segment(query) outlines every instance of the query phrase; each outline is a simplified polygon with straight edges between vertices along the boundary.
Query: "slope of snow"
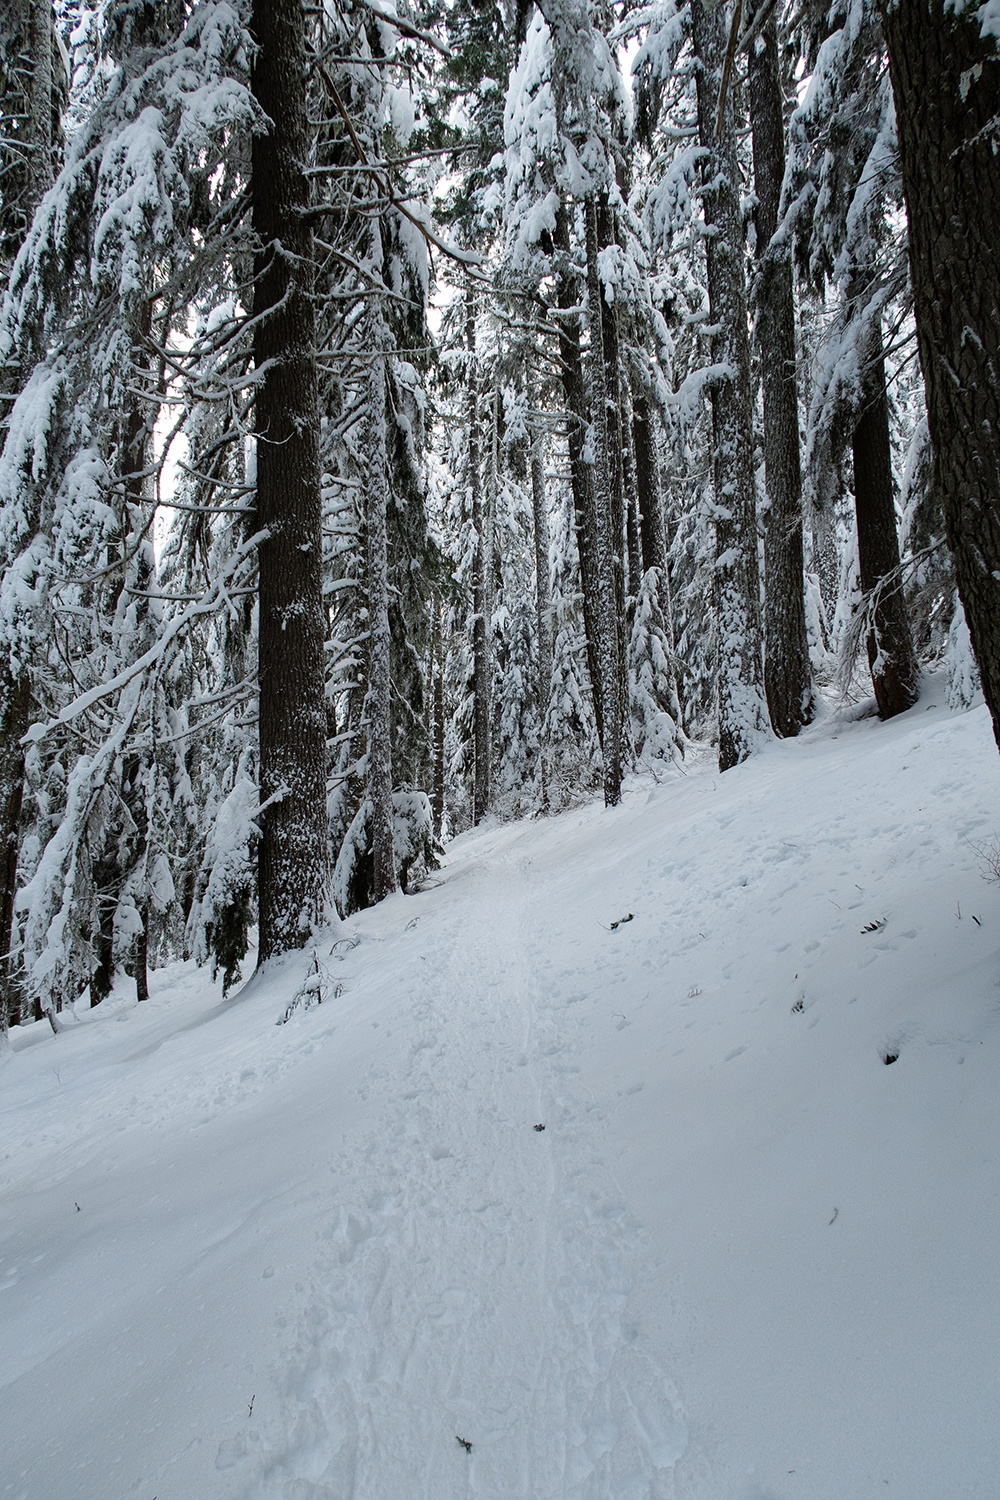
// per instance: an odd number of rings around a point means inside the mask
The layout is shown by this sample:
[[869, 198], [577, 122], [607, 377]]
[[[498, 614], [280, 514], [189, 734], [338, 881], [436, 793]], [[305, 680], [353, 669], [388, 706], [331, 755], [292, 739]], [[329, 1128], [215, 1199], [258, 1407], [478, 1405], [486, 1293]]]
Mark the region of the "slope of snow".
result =
[[275, 1025], [306, 976], [310, 956], [295, 954], [226, 1000], [190, 965], [155, 974], [152, 1000], [139, 1009], [121, 993], [59, 1035], [25, 1028], [0, 1066], [0, 1490], [3, 1500], [773, 1500], [985, 1500], [1000, 1493], [1000, 1169], [1000, 887], [983, 882], [977, 850], [999, 830], [1000, 765], [984, 709], [950, 717], [932, 686], [915, 710], [888, 725], [832, 719], [719, 778], [707, 757], [659, 783], [634, 780], [620, 809], [585, 808], [547, 821], [482, 829], [455, 841], [433, 888], [360, 915], [318, 945], [326, 1002]]

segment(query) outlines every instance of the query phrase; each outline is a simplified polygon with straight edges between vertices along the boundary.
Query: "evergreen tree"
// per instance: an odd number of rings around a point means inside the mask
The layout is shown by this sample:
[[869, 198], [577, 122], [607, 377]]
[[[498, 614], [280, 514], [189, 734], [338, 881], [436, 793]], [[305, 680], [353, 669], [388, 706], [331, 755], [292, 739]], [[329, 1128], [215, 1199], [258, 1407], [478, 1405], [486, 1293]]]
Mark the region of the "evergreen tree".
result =
[[968, 626], [996, 736], [1000, 744], [1000, 636], [998, 632], [1000, 553], [1000, 457], [997, 398], [1000, 363], [1000, 286], [995, 252], [1000, 173], [995, 147], [998, 124], [998, 16], [994, 4], [912, 0], [908, 5], [879, 4], [889, 55], [898, 126], [921, 364], [926, 384], [928, 417], [934, 455], [934, 481], [944, 512]]

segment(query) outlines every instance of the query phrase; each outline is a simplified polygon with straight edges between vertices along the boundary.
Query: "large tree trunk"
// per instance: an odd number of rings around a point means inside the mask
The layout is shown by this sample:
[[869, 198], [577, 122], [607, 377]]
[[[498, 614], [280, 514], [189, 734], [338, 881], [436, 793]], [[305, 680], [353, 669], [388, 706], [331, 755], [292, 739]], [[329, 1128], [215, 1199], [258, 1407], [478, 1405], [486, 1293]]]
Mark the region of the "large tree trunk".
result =
[[436, 592], [432, 597], [431, 654], [432, 698], [432, 792], [431, 799], [434, 833], [439, 840], [443, 833], [445, 805], [445, 737], [446, 731], [444, 694], [445, 658], [441, 614], [441, 601]]
[[[31, 678], [25, 661], [14, 662], [8, 652], [0, 649], [0, 883], [0, 1032], [5, 1032], [11, 1019], [19, 1016], [20, 1000], [16, 963], [11, 953], [25, 767], [23, 740], [29, 726], [31, 701]], [[36, 206], [53, 181], [52, 140], [52, 42], [53, 14], [50, 0], [19, 0], [11, 20], [23, 41], [30, 69], [25, 84], [24, 167], [9, 178], [7, 185], [21, 183], [13, 217], [4, 211], [0, 220], [3, 248], [13, 255], [29, 226]], [[4, 381], [0, 386], [5, 417], [13, 392]], [[37, 511], [30, 521], [24, 540], [28, 543], [38, 522]]]
[[469, 361], [467, 400], [467, 462], [475, 545], [473, 560], [473, 738], [474, 759], [473, 822], [479, 823], [490, 810], [492, 794], [491, 763], [492, 679], [492, 519], [482, 483], [481, 460], [480, 395], [476, 357], [474, 308], [470, 294], [466, 316], [466, 338]]
[[254, 0], [252, 28], [257, 47], [252, 70], [252, 90], [273, 126], [254, 137], [252, 151], [253, 225], [259, 241], [254, 282], [255, 364], [261, 375], [256, 394], [257, 472], [257, 522], [267, 534], [259, 549], [260, 790], [263, 803], [258, 876], [261, 962], [304, 943], [325, 914], [328, 878], [321, 514], [311, 232], [303, 213], [308, 203], [304, 15], [300, 0]]
[[536, 590], [536, 629], [538, 660], [536, 692], [539, 732], [542, 806], [548, 805], [550, 775], [548, 734], [546, 726], [552, 685], [553, 643], [549, 547], [550, 543], [544, 472], [544, 434], [540, 427], [531, 437], [530, 463]]
[[[626, 573], [626, 559], [634, 563], [638, 543], [637, 526], [633, 529], [636, 513], [634, 467], [630, 470], [631, 453], [626, 431], [627, 399], [622, 361], [618, 303], [606, 297], [604, 279], [600, 276], [602, 341], [604, 351], [607, 460], [609, 487], [609, 531], [615, 587], [615, 617], [619, 678], [616, 695], [621, 717], [620, 737], [623, 756], [629, 743], [630, 727], [627, 648], [632, 614], [629, 601], [638, 595], [641, 578]], [[602, 252], [618, 243], [618, 227], [605, 190], [597, 198], [596, 223], [599, 267]]]
[[749, 53], [749, 92], [755, 189], [756, 267], [754, 298], [763, 401], [763, 445], [768, 506], [765, 530], [765, 690], [772, 727], [783, 737], [795, 736], [813, 716], [814, 704], [805, 617], [800, 458], [792, 269], [788, 251], [774, 248], [785, 163], [782, 89], [780, 84], [776, 19], [773, 15]]
[[694, 49], [699, 63], [696, 79], [700, 141], [704, 149], [702, 198], [708, 234], [705, 241], [711, 324], [718, 330], [712, 337], [712, 364], [726, 371], [713, 384], [711, 391], [716, 529], [715, 602], [718, 643], [718, 721], [720, 770], [725, 771], [746, 758], [769, 728], [763, 686], [753, 452], [749, 341], [744, 264], [744, 237], [739, 195], [739, 178], [731, 92], [718, 140], [716, 130], [725, 45], [721, 7], [704, 0], [691, 0]]
[[899, 569], [900, 559], [894, 500], [888, 408], [880, 326], [869, 329], [862, 389], [862, 408], [852, 437], [860, 583], [863, 591], [871, 596], [871, 624], [867, 643], [873, 686], [880, 717], [887, 719], [911, 707], [917, 700], [919, 673], [913, 649]]
[[996, 43], [983, 41], [973, 5], [957, 16], [949, 0], [910, 0], [898, 5], [881, 0], [884, 33], [888, 45], [909, 229], [910, 256], [919, 345], [934, 458], [934, 481], [940, 494], [961, 597], [996, 738], [1000, 745], [1000, 255], [1000, 157], [996, 153], [996, 119], [1000, 102]]
[[0, 940], [2, 956], [0, 960], [0, 1030], [6, 1030], [8, 1024], [19, 1015], [20, 1001], [16, 963], [11, 952], [16, 891], [20, 820], [24, 787], [24, 750], [22, 741], [28, 727], [31, 697], [30, 679], [26, 671], [12, 673], [9, 657], [0, 662], [0, 881]]
[[390, 647], [387, 528], [385, 329], [379, 310], [374, 310], [369, 318], [371, 363], [369, 382], [365, 451], [367, 466], [365, 489], [366, 571], [369, 636], [368, 652], [367, 731], [367, 789], [371, 812], [370, 832], [373, 864], [373, 896], [376, 903], [396, 890], [393, 836]]
[[598, 586], [598, 644], [601, 663], [602, 743], [605, 806], [616, 806], [620, 800], [622, 775], [622, 671], [616, 558], [621, 552], [621, 534], [615, 525], [612, 480], [609, 464], [608, 397], [602, 323], [600, 308], [604, 300], [598, 267], [597, 203], [593, 194], [585, 200], [588, 316], [591, 345], [591, 369], [593, 448], [593, 478]]
[[598, 620], [600, 608], [593, 476], [585, 455], [589, 413], [582, 362], [580, 317], [578, 312], [581, 290], [578, 278], [573, 274], [568, 212], [564, 203], [559, 203], [553, 240], [559, 257], [557, 289], [559, 316], [559, 366], [567, 413], [567, 439], [577, 544], [580, 567], [584, 628], [593, 705], [599, 741], [603, 735], [602, 661], [600, 656]]

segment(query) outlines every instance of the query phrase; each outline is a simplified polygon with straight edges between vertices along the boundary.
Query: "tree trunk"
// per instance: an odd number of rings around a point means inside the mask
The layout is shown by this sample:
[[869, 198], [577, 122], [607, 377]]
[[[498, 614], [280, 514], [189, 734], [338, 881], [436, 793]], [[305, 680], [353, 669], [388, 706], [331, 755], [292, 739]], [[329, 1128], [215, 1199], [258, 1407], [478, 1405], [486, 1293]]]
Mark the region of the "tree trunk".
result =
[[763, 445], [768, 506], [765, 530], [765, 630], [764, 681], [771, 725], [780, 736], [793, 737], [814, 715], [814, 704], [805, 617], [800, 458], [792, 269], [788, 250], [773, 247], [785, 167], [783, 96], [779, 75], [777, 24], [773, 14], [749, 52], [749, 92], [755, 189], [756, 267], [754, 298], [763, 401]]
[[560, 372], [568, 419], [567, 439], [577, 544], [580, 567], [584, 629], [594, 712], [599, 742], [603, 736], [603, 694], [598, 622], [600, 609], [593, 476], [585, 455], [589, 412], [582, 362], [580, 318], [577, 309], [581, 290], [578, 278], [573, 274], [568, 213], [563, 202], [557, 210], [554, 240], [560, 261], [557, 290]]
[[881, 0], [884, 33], [888, 46], [909, 230], [909, 244], [919, 346], [934, 459], [934, 482], [940, 494], [961, 597], [996, 738], [1000, 742], [1000, 256], [1000, 158], [996, 153], [996, 120], [1000, 96], [996, 42], [982, 39], [974, 5], [957, 15], [948, 0], [911, 0], [896, 6]]
[[255, 259], [253, 312], [256, 320], [254, 359], [260, 375], [256, 393], [257, 475], [257, 523], [267, 534], [259, 549], [260, 792], [263, 803], [258, 876], [261, 962], [304, 943], [325, 915], [328, 880], [328, 834], [326, 810], [326, 727], [320, 483], [314, 329], [312, 239], [304, 213], [308, 202], [304, 14], [300, 0], [254, 0], [252, 30], [257, 47], [252, 68], [252, 90], [273, 126], [254, 137], [252, 148], [253, 225], [260, 245]]
[[141, 929], [136, 939], [134, 954], [136, 997], [139, 1004], [149, 999], [148, 976], [148, 947], [149, 913], [148, 905], [144, 904], [140, 912]]
[[718, 643], [718, 718], [720, 771], [727, 770], [747, 757], [769, 728], [763, 686], [753, 450], [749, 342], [744, 264], [744, 238], [739, 196], [739, 178], [731, 90], [718, 140], [716, 124], [726, 41], [720, 7], [703, 0], [691, 0], [693, 43], [698, 62], [696, 79], [700, 141], [706, 153], [702, 168], [708, 286], [711, 322], [718, 331], [712, 337], [711, 362], [724, 371], [711, 387], [716, 533], [715, 602]]
[[491, 802], [492, 641], [491, 636], [492, 601], [492, 555], [489, 507], [483, 489], [481, 466], [481, 433], [479, 411], [480, 396], [475, 345], [475, 315], [470, 294], [466, 315], [466, 339], [469, 356], [468, 389], [468, 472], [475, 545], [473, 561], [473, 738], [474, 760], [473, 821], [478, 824], [488, 813]]
[[608, 460], [608, 398], [601, 311], [603, 299], [598, 267], [597, 203], [593, 194], [585, 200], [587, 266], [588, 320], [591, 344], [591, 365], [593, 452], [593, 478], [598, 584], [598, 639], [601, 670], [603, 734], [601, 744], [604, 767], [604, 805], [615, 806], [620, 801], [622, 774], [622, 679], [620, 642], [621, 612], [618, 602], [616, 556], [621, 550], [620, 534], [614, 528], [612, 481]]
[[373, 864], [373, 896], [376, 903], [396, 890], [393, 845], [390, 637], [388, 602], [388, 562], [387, 529], [385, 329], [379, 311], [371, 313], [369, 347], [371, 352], [365, 450], [367, 467], [365, 485], [366, 574], [369, 630], [367, 716], [367, 789], [371, 810], [370, 832]]
[[899, 570], [900, 559], [894, 501], [888, 409], [880, 327], [870, 330], [862, 389], [862, 408], [852, 439], [860, 582], [866, 595], [875, 590], [867, 646], [873, 685], [880, 716], [885, 720], [911, 707], [917, 701], [919, 672], [914, 653]]
[[546, 727], [552, 684], [553, 658], [553, 639], [551, 609], [550, 542], [544, 471], [544, 436], [540, 426], [531, 439], [530, 463], [536, 588], [536, 628], [538, 663], [536, 692], [539, 729], [542, 805], [548, 807], [550, 775], [548, 736]]
[[445, 805], [445, 731], [444, 684], [445, 658], [441, 617], [441, 602], [436, 592], [432, 600], [431, 654], [433, 724], [432, 733], [432, 794], [431, 798], [434, 833], [440, 839], [443, 829]]
[[0, 1030], [4, 1030], [20, 1009], [20, 988], [17, 982], [17, 964], [10, 950], [12, 944], [21, 812], [24, 787], [24, 751], [22, 739], [28, 728], [31, 696], [30, 681], [27, 672], [11, 673], [8, 657], [0, 665], [0, 879], [0, 942], [3, 956], [0, 962]]
[[649, 400], [645, 395], [636, 395], [633, 399], [632, 429], [637, 491], [640, 519], [640, 541], [643, 573], [654, 567], [664, 573], [667, 568], [668, 558], [663, 513], [659, 471]]
[[28, 0], [28, 31], [31, 74], [28, 94], [29, 134], [31, 151], [30, 170], [31, 211], [54, 181], [52, 154], [53, 70], [53, 8], [50, 0]]
[[[17, 965], [11, 952], [25, 768], [23, 738], [29, 728], [31, 701], [31, 679], [25, 662], [13, 662], [8, 651], [0, 649], [0, 882], [0, 1032], [5, 1032], [12, 1017], [20, 1014], [21, 997], [17, 977]], [[52, 142], [52, 39], [53, 17], [51, 0], [22, 0], [14, 22], [26, 43], [30, 71], [25, 92], [27, 117], [24, 138], [28, 164], [19, 176], [25, 184], [19, 194], [19, 222], [13, 227], [4, 214], [3, 237], [12, 254], [19, 248], [11, 232], [20, 240], [30, 225], [35, 208], [53, 181]], [[27, 525], [24, 541], [29, 542], [38, 520], [37, 512]], [[12, 394], [5, 380], [0, 387], [5, 398]]]

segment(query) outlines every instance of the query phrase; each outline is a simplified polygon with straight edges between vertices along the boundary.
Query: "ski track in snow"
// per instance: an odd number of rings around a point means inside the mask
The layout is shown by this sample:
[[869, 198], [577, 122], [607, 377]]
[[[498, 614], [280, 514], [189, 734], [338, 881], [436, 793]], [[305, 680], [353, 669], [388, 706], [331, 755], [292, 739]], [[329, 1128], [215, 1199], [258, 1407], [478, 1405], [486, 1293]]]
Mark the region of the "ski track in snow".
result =
[[[574, 1049], [580, 1026], [558, 980], [540, 981], [530, 860], [501, 850], [485, 871], [466, 872], [460, 895], [424, 945], [419, 928], [405, 935], [413, 944], [412, 992], [406, 999], [412, 1036], [406, 1079], [395, 1086], [378, 1129], [351, 1159], [332, 1166], [332, 1208], [302, 1307], [292, 1357], [279, 1383], [285, 1403], [277, 1431], [265, 1428], [260, 1476], [244, 1492], [248, 1500], [380, 1500], [391, 1495], [436, 1500], [473, 1496], [512, 1500], [671, 1500], [673, 1466], [686, 1446], [686, 1427], [668, 1376], [650, 1357], [628, 1316], [630, 1280], [642, 1233], [623, 1204], [601, 1150], [604, 1112], [574, 1088]], [[220, 1466], [243, 1457], [221, 1445]], [[375, 1089], [388, 1080], [375, 1077], [361, 1086]]]

